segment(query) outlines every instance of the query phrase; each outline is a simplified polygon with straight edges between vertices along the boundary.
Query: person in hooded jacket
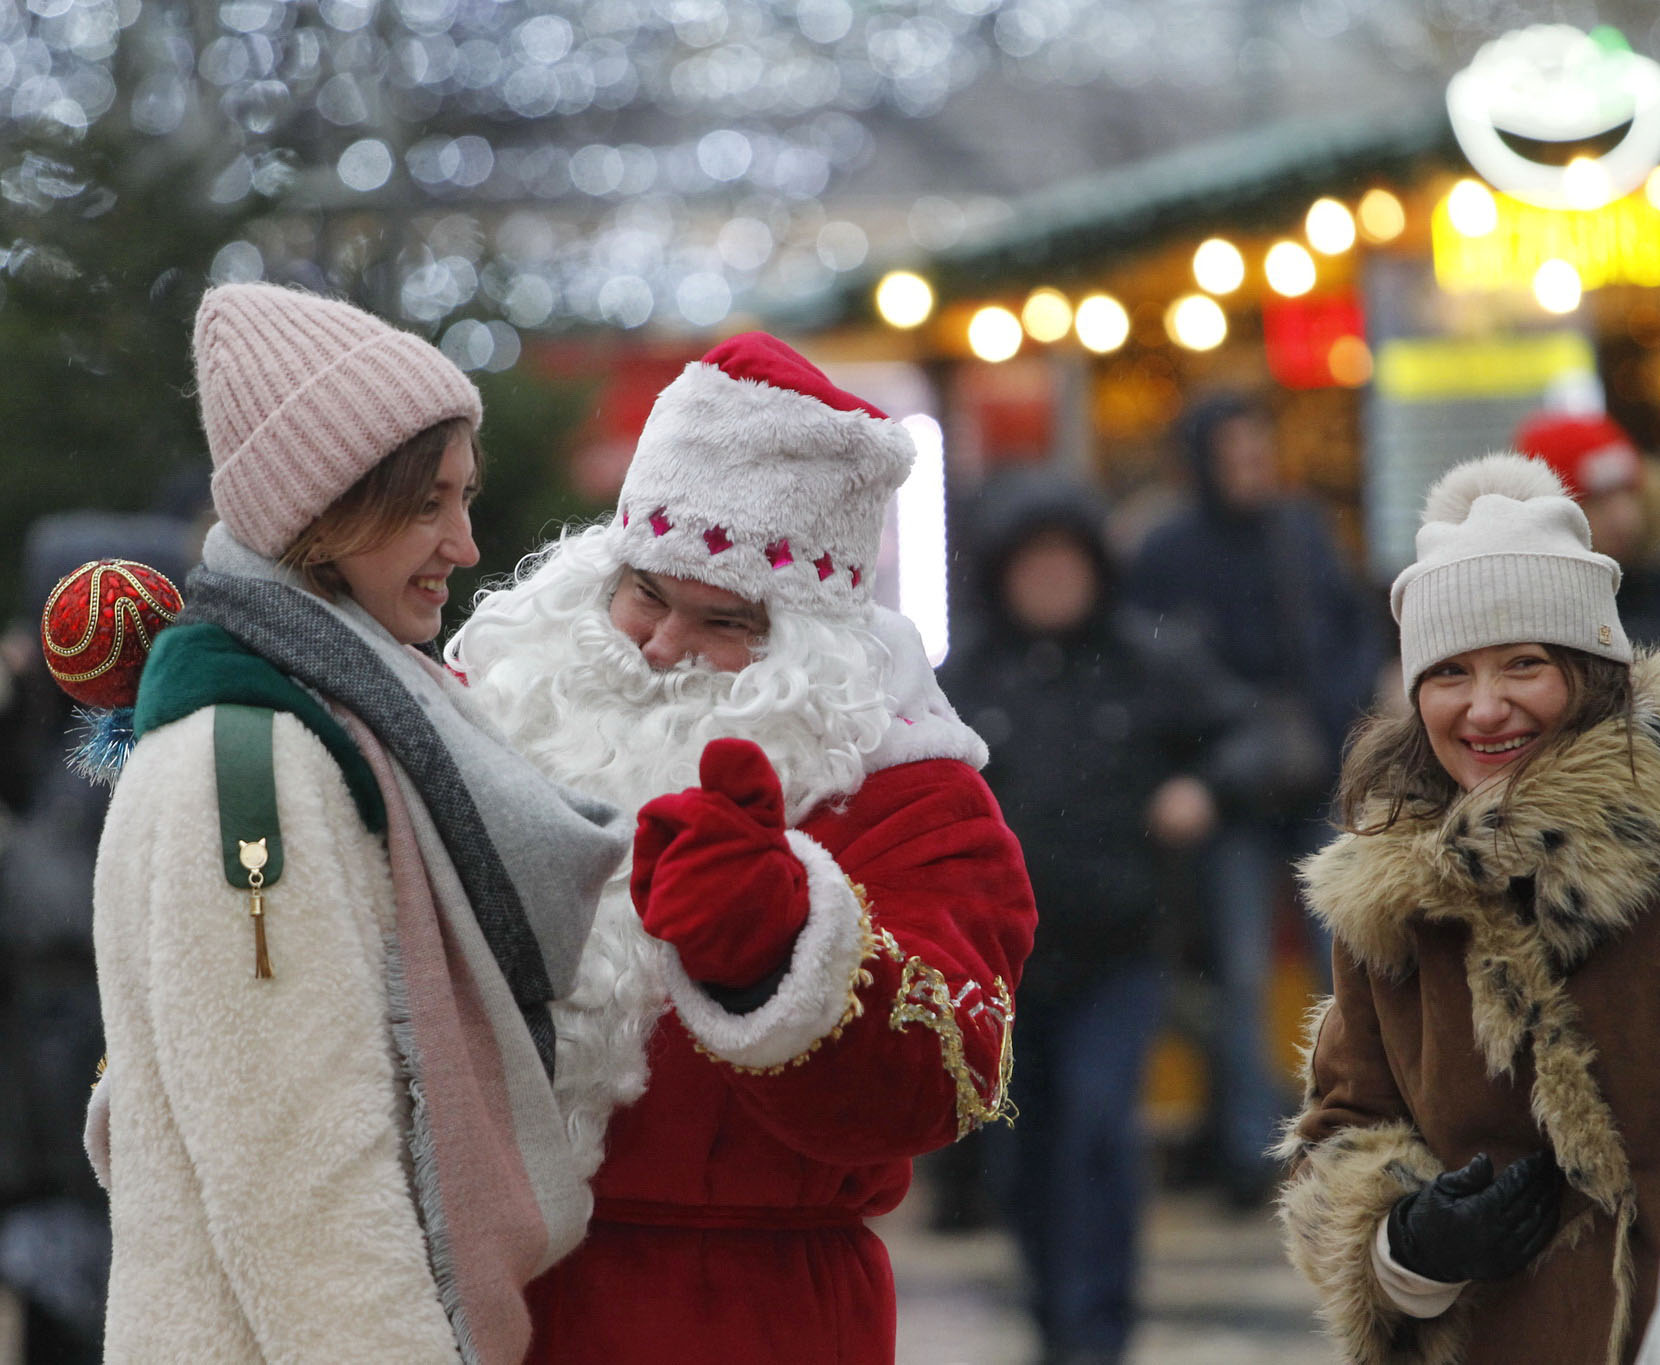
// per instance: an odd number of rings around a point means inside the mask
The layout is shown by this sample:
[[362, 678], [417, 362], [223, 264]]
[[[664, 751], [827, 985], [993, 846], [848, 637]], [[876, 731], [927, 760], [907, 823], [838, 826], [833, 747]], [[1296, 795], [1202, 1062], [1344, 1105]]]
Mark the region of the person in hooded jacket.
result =
[[[1384, 654], [1377, 623], [1344, 565], [1318, 506], [1281, 488], [1271, 416], [1246, 397], [1225, 393], [1202, 401], [1186, 416], [1185, 439], [1196, 495], [1192, 505], [1149, 533], [1127, 573], [1128, 597], [1167, 622], [1179, 616], [1195, 628], [1227, 669], [1262, 693], [1264, 704], [1280, 713], [1284, 742], [1302, 747], [1311, 779], [1298, 790], [1262, 791], [1222, 824], [1201, 860], [1202, 894], [1220, 1006], [1212, 1050], [1215, 1137], [1223, 1189], [1243, 1208], [1265, 1200], [1275, 1180], [1264, 1154], [1284, 1099], [1267, 1055], [1264, 1018], [1273, 916], [1282, 893], [1289, 894], [1288, 866], [1325, 840], [1324, 806], [1335, 780], [1346, 731], [1371, 702]], [[1321, 977], [1329, 972], [1329, 944], [1311, 925], [1311, 964]]]
[[993, 479], [978, 498], [977, 619], [939, 672], [948, 697], [991, 748], [986, 776], [1023, 848], [1041, 919], [1016, 1027], [1015, 1126], [995, 1134], [1017, 1235], [1031, 1277], [1034, 1310], [1050, 1362], [1117, 1362], [1133, 1323], [1136, 1233], [1145, 1186], [1136, 1104], [1145, 1059], [1159, 1027], [1175, 935], [1166, 895], [1168, 850], [1191, 847], [1270, 773], [1272, 737], [1252, 733], [1262, 714], [1251, 690], [1216, 665], [1192, 631], [1156, 619], [1123, 603], [1103, 532], [1104, 510], [1088, 487], [1043, 471]]

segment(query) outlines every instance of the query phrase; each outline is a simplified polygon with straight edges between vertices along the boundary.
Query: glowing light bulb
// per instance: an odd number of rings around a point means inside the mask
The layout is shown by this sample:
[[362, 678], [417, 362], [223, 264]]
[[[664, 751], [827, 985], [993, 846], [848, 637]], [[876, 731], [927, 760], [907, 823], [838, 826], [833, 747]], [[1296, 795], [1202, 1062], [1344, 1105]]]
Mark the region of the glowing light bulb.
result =
[[1245, 278], [1245, 261], [1237, 247], [1223, 238], [1211, 238], [1201, 243], [1194, 253], [1192, 268], [1195, 279], [1201, 288], [1212, 294], [1228, 294], [1239, 288]]
[[1038, 288], [1028, 297], [1022, 310], [1021, 321], [1026, 333], [1040, 343], [1052, 343], [1067, 335], [1072, 326], [1073, 309], [1065, 295], [1053, 288]]
[[1307, 293], [1314, 287], [1317, 276], [1315, 263], [1307, 249], [1295, 242], [1285, 240], [1272, 245], [1265, 258], [1265, 272], [1270, 288], [1285, 297], [1297, 297]]
[[1332, 198], [1321, 198], [1311, 205], [1305, 219], [1305, 230], [1310, 246], [1325, 255], [1336, 255], [1351, 249], [1356, 239], [1356, 229], [1354, 217], [1345, 205]]
[[1364, 384], [1371, 378], [1373, 371], [1373, 358], [1369, 347], [1361, 337], [1350, 334], [1335, 339], [1328, 352], [1327, 363], [1334, 380], [1340, 385], [1347, 387], [1358, 387]]
[[1449, 219], [1455, 231], [1466, 237], [1477, 238], [1485, 236], [1496, 228], [1498, 220], [1497, 204], [1490, 190], [1478, 181], [1466, 178], [1457, 182], [1448, 194], [1446, 205]]
[[1533, 291], [1540, 306], [1550, 313], [1563, 314], [1573, 312], [1579, 305], [1583, 293], [1582, 283], [1577, 270], [1569, 261], [1551, 258], [1540, 265], [1533, 278]]
[[1096, 294], [1087, 297], [1079, 303], [1074, 319], [1074, 327], [1080, 343], [1088, 350], [1100, 354], [1116, 351], [1127, 341], [1130, 331], [1130, 319], [1127, 311], [1117, 299], [1108, 294]]
[[1594, 210], [1603, 206], [1615, 197], [1614, 188], [1603, 166], [1592, 158], [1581, 156], [1572, 159], [1564, 169], [1562, 175], [1562, 190], [1564, 199], [1571, 208], [1582, 210]]
[[1358, 206], [1359, 228], [1369, 240], [1376, 243], [1392, 241], [1404, 231], [1406, 224], [1405, 210], [1401, 202], [1392, 192], [1375, 187], [1363, 196]]
[[1208, 351], [1220, 345], [1227, 335], [1227, 321], [1224, 312], [1214, 299], [1202, 294], [1191, 294], [1175, 299], [1166, 311], [1165, 320], [1166, 331], [1177, 344], [1194, 351]]
[[893, 271], [884, 276], [877, 286], [875, 300], [878, 312], [885, 322], [896, 328], [907, 329], [920, 325], [932, 312], [934, 297], [932, 289], [926, 280], [914, 273], [906, 271]]
[[1022, 341], [1023, 331], [1019, 319], [1007, 309], [999, 306], [986, 306], [978, 310], [970, 321], [968, 332], [969, 346], [974, 355], [983, 360], [994, 363], [1005, 361], [1018, 352]]

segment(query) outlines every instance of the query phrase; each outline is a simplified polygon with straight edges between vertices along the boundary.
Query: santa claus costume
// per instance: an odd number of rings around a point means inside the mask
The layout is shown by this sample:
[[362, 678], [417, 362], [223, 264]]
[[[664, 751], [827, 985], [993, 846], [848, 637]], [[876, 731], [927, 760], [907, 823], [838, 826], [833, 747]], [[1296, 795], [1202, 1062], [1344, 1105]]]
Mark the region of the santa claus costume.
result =
[[[517, 747], [562, 781], [640, 812], [634, 859], [608, 886], [570, 998], [557, 1005], [556, 1091], [593, 1183], [594, 1211], [585, 1242], [538, 1285], [538, 1359], [574, 1365], [791, 1361], [794, 1365], [879, 1365], [894, 1359], [895, 1303], [887, 1253], [865, 1220], [894, 1208], [910, 1183], [910, 1159], [1005, 1114], [1014, 992], [1036, 918], [1019, 848], [978, 773], [986, 748], [943, 699], [911, 623], [873, 605], [870, 582], [884, 509], [914, 455], [909, 433], [770, 336], [750, 333], [724, 343], [687, 369], [657, 399], [610, 523], [567, 535], [522, 567], [515, 585], [483, 598], [449, 654]], [[767, 631], [747, 666], [723, 673], [696, 659], [654, 670], [609, 615], [620, 574], [634, 572], [720, 587], [766, 609]]]

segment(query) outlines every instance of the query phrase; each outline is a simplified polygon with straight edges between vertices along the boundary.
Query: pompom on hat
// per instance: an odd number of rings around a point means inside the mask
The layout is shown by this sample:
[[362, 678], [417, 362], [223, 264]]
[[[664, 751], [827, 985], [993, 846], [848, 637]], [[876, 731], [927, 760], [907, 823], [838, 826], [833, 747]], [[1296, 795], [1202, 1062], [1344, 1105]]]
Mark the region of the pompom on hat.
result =
[[237, 539], [261, 554], [277, 558], [330, 504], [397, 447], [426, 428], [452, 418], [466, 418], [476, 429], [482, 422], [481, 400], [472, 382], [434, 346], [351, 305], [298, 290], [267, 284], [238, 284], [214, 288], [204, 296], [196, 317], [193, 345], [202, 422], [213, 464], [212, 492], [215, 509]]
[[1402, 678], [1409, 698], [1422, 672], [1439, 661], [1470, 650], [1519, 642], [1555, 644], [1629, 664], [1633, 652], [1618, 617], [1614, 598], [1622, 575], [1615, 560], [1592, 551], [1587, 518], [1545, 461], [1502, 452], [1455, 466], [1431, 488], [1416, 541], [1417, 559], [1397, 577], [1391, 589], [1391, 608], [1401, 630]]
[[1607, 415], [1541, 412], [1526, 420], [1516, 432], [1514, 443], [1517, 452], [1543, 459], [1560, 478], [1570, 496], [1581, 498], [1616, 491], [1638, 489], [1642, 479], [1642, 464], [1632, 438]]
[[871, 607], [871, 580], [887, 502], [909, 471], [916, 449], [908, 432], [878, 408], [834, 386], [825, 374], [780, 340], [757, 331], [729, 338], [690, 365], [658, 395], [625, 478], [611, 530], [624, 563], [648, 572], [692, 579], [732, 591], [743, 598], [837, 619], [856, 620]]

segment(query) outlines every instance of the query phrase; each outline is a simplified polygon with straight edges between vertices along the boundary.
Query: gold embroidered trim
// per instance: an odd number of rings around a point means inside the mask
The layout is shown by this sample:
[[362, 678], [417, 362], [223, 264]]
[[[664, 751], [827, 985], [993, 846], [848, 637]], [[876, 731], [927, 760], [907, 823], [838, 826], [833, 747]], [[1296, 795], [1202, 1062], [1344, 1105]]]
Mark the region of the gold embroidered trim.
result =
[[878, 935], [889, 958], [903, 964], [900, 984], [889, 1020], [890, 1027], [901, 1032], [911, 1023], [920, 1023], [938, 1034], [943, 1064], [955, 1082], [959, 1139], [978, 1126], [999, 1120], [1012, 1124], [1018, 1112], [1007, 1094], [1013, 1067], [1012, 1034], [1014, 1011], [1011, 993], [1001, 976], [994, 978], [993, 999], [982, 1006], [992, 1012], [1002, 1029], [996, 1078], [988, 1099], [980, 1098], [984, 1079], [967, 1061], [963, 1037], [948, 984], [942, 972], [914, 956], [907, 956], [890, 933], [884, 930]]
[[[762, 1067], [755, 1067], [729, 1061], [713, 1052], [702, 1042], [694, 1039], [694, 1047], [696, 1051], [742, 1074], [767, 1076], [781, 1074], [789, 1068], [802, 1065], [825, 1044], [839, 1039], [849, 1023], [863, 1015], [865, 1007], [858, 993], [860, 989], [873, 984], [873, 975], [862, 965], [858, 965], [850, 978], [844, 1010], [835, 1026], [825, 1034], [816, 1039], [800, 1053], [785, 1062]], [[847, 884], [856, 899], [860, 913], [859, 925], [860, 949], [858, 963], [862, 964], [877, 953], [877, 938], [871, 918], [871, 908], [864, 886], [848, 879]]]
[[[958, 1139], [982, 1125], [999, 1120], [1012, 1124], [1019, 1113], [1008, 1094], [1013, 1065], [1012, 1034], [1014, 1009], [1011, 992], [1001, 976], [996, 977], [989, 994], [972, 981], [968, 985], [991, 997], [982, 1003], [1001, 1027], [997, 1073], [988, 1100], [980, 1097], [985, 1078], [969, 1065], [949, 986], [942, 972], [905, 953], [888, 929], [876, 930], [865, 886], [847, 880], [859, 906], [860, 964], [882, 953], [902, 967], [901, 978], [888, 1026], [902, 1032], [912, 1023], [919, 1023], [938, 1034], [943, 1064], [955, 1083]], [[694, 1038], [694, 1050], [744, 1075], [773, 1076], [805, 1063], [826, 1043], [838, 1040], [849, 1023], [865, 1014], [859, 990], [874, 984], [871, 970], [859, 965], [849, 982], [845, 1009], [835, 1026], [788, 1061], [759, 1068], [729, 1061]]]

